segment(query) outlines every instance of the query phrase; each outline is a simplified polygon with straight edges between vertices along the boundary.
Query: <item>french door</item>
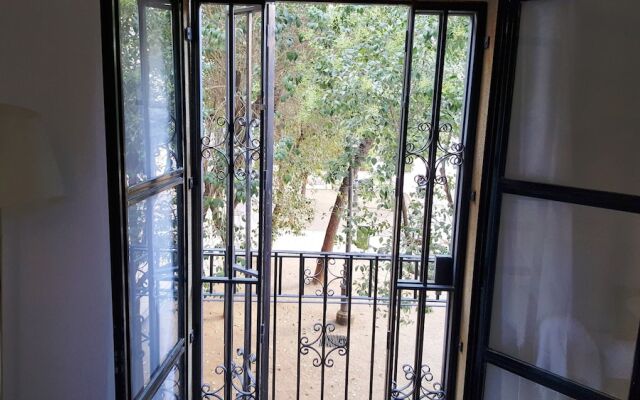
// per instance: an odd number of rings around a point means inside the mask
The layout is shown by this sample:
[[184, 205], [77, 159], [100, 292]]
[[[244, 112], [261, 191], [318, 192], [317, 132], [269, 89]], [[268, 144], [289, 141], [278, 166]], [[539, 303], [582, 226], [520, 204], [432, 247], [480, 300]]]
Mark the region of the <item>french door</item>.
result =
[[119, 0], [102, 2], [108, 160], [114, 309], [116, 386], [118, 399], [162, 399], [185, 398], [187, 377], [187, 251], [187, 175], [185, 165], [186, 137], [185, 133], [182, 82], [182, 41], [179, 2], [168, 0]]
[[[275, 327], [270, 319], [279, 297], [271, 283], [277, 259], [272, 257], [272, 189], [275, 101], [276, 4], [272, 2], [216, 2], [168, 0], [103, 0], [104, 40], [113, 272], [117, 387], [119, 399], [275, 399]], [[470, 192], [481, 47], [484, 30], [484, 6], [470, 3], [426, 3], [399, 5], [407, 11], [402, 93], [397, 106], [399, 119], [396, 164], [391, 254], [377, 256], [370, 266], [389, 263], [390, 278], [373, 295], [374, 309], [380, 308], [386, 327], [372, 343], [368, 399], [441, 399], [453, 396], [460, 307], [459, 291], [466, 244], [466, 218]], [[319, 354], [311, 363], [322, 370], [320, 398], [324, 399], [324, 372], [335, 364], [326, 355], [346, 358], [345, 384], [348, 380], [353, 335], [335, 343], [328, 333], [336, 327], [327, 321], [328, 296], [334, 296], [328, 277], [332, 254], [324, 254], [324, 288], [316, 290], [316, 297], [323, 305], [322, 324], [311, 327], [321, 335], [314, 341], [299, 335], [296, 351], [299, 371], [301, 355]], [[435, 373], [425, 359], [428, 352], [426, 317], [435, 298], [445, 305], [441, 365]], [[349, 331], [353, 296], [350, 289], [352, 260], [334, 282], [342, 282], [341, 302]], [[435, 220], [445, 215], [450, 222], [444, 243], [434, 239]], [[411, 222], [403, 218], [405, 195], [416, 201], [419, 216]], [[385, 347], [377, 363], [383, 367], [374, 392], [373, 355], [377, 347]], [[457, 51], [462, 61], [453, 69], [448, 57]], [[438, 193], [450, 199], [446, 211], [436, 199]], [[445, 109], [448, 96], [455, 96], [457, 107]], [[202, 301], [205, 297], [219, 305], [205, 310]], [[301, 275], [300, 287], [312, 281], [318, 277]], [[344, 398], [360, 397], [344, 389]], [[402, 320], [409, 313], [414, 322], [407, 324]], [[450, 38], [458, 34], [457, 46]]]
[[[194, 305], [195, 344], [194, 349], [195, 381], [192, 397], [207, 399], [242, 399], [267, 398], [268, 354], [269, 333], [271, 258], [271, 191], [274, 105], [273, 95], [275, 10], [273, 2], [243, 3], [220, 3], [194, 2], [194, 35], [193, 52], [194, 96], [201, 106], [196, 110], [197, 130], [194, 142], [194, 170], [196, 174], [196, 209], [203, 211], [195, 223], [196, 235], [201, 235], [196, 247], [201, 255], [194, 269], [194, 299], [203, 299], [203, 295], [218, 301], [222, 329], [212, 341], [217, 350], [210, 350], [202, 338], [212, 334], [202, 329], [202, 304], [198, 300]], [[209, 368], [213, 373], [210, 381], [203, 381], [201, 368]]]
[[[279, 295], [271, 288], [272, 265], [283, 267], [271, 254], [272, 182], [273, 164], [276, 3], [253, 3], [198, 2], [192, 4], [192, 89], [196, 104], [192, 153], [195, 176], [194, 209], [203, 211], [194, 224], [194, 250], [202, 256], [194, 258], [194, 374], [193, 397], [208, 399], [266, 399], [275, 396], [275, 376], [269, 376], [277, 351], [271, 354], [269, 332], [276, 333], [270, 319]], [[452, 392], [458, 340], [459, 289], [466, 238], [466, 211], [468, 204], [478, 82], [484, 18], [484, 6], [425, 3], [419, 6], [406, 6], [407, 32], [405, 41], [404, 82], [397, 149], [396, 194], [414, 188], [422, 211], [409, 245], [404, 232], [412, 229], [403, 218], [403, 196], [396, 196], [391, 272], [385, 305], [387, 312], [385, 393], [369, 392], [369, 397], [443, 399]], [[425, 360], [425, 314], [429, 313], [428, 299], [442, 294], [448, 300], [444, 365], [435, 376]], [[318, 340], [312, 343], [305, 337], [299, 337], [298, 376], [300, 372], [300, 354], [318, 353], [317, 367], [324, 371], [334, 365], [327, 354], [350, 357], [349, 341], [329, 351], [330, 340], [324, 340], [335, 327], [326, 318], [327, 293], [334, 293], [326, 284], [318, 298], [325, 306]], [[450, 238], [444, 253], [435, 250], [431, 221], [444, 213], [441, 205], [434, 201], [436, 191], [448, 191], [452, 199]], [[414, 343], [400, 343], [400, 331], [408, 328], [401, 322], [410, 302], [416, 321]], [[453, 31], [462, 38], [463, 68], [453, 69], [446, 55], [455, 52], [448, 40]], [[441, 106], [452, 86], [459, 87], [460, 107], [446, 113]], [[342, 301], [350, 310], [352, 297], [345, 288]], [[342, 285], [350, 285], [351, 279], [342, 277]], [[203, 307], [204, 299], [218, 306]], [[280, 377], [280, 385], [294, 384]], [[325, 265], [329, 263], [331, 255], [325, 255]], [[317, 279], [305, 276], [300, 282]], [[300, 375], [296, 396], [300, 396]]]

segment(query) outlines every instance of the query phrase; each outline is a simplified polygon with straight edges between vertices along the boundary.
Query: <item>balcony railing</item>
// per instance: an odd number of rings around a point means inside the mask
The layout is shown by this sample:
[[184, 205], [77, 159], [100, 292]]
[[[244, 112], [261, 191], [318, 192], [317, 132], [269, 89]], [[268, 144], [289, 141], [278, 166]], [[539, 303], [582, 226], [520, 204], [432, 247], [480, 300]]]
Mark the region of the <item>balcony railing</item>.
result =
[[[382, 399], [384, 390], [388, 319], [391, 256], [387, 254], [292, 251], [272, 251], [271, 288], [271, 352], [270, 389], [273, 399], [325, 398]], [[401, 258], [402, 276], [400, 311], [395, 322], [398, 326], [394, 363], [397, 398], [417, 389], [426, 394], [420, 398], [445, 398], [442, 383], [450, 293], [454, 288], [449, 284], [436, 283], [436, 257], [430, 259], [425, 326], [418, 330], [417, 306], [418, 298], [414, 278], [418, 272], [420, 256], [404, 254]], [[203, 380], [213, 387], [219, 387], [223, 384], [221, 375], [214, 371], [222, 360], [223, 348], [222, 330], [224, 285], [206, 280], [220, 274], [224, 265], [225, 251], [221, 249], [204, 250], [203, 269]], [[255, 254], [246, 262], [244, 252], [238, 250], [235, 262], [238, 276], [250, 277], [256, 262]], [[257, 302], [256, 293], [245, 294], [246, 285], [239, 284], [234, 287], [234, 303]], [[422, 352], [422, 380], [419, 388], [414, 388], [414, 358], [417, 351]], [[234, 333], [234, 347], [241, 348], [245, 337], [242, 325]], [[418, 331], [425, 335], [424, 349], [415, 349], [415, 337]], [[234, 310], [234, 321], [244, 321], [244, 308], [238, 305]], [[251, 337], [256, 337], [255, 327], [251, 327]]]

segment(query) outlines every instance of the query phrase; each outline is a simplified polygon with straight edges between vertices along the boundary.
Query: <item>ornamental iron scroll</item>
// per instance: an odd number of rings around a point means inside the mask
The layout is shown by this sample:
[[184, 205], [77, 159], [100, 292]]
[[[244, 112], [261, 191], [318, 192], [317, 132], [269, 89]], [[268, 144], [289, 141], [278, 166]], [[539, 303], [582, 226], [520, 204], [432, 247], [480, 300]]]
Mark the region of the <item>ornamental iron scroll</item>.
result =
[[[459, 166], [463, 164], [464, 160], [464, 145], [461, 143], [452, 143], [447, 147], [439, 139], [436, 145], [436, 149], [444, 153], [435, 160], [433, 171], [430, 169], [429, 161], [423, 154], [432, 147], [432, 142], [434, 137], [431, 123], [421, 123], [417, 125], [418, 132], [429, 132], [426, 142], [419, 147], [412, 143], [408, 143], [406, 147], [406, 155], [405, 160], [406, 164], [411, 165], [415, 159], [421, 160], [425, 167], [425, 173], [416, 175], [414, 178], [419, 187], [424, 187], [433, 182], [437, 184], [444, 185], [448, 183], [448, 178], [444, 175], [437, 176], [436, 170], [447, 162], [454, 166]], [[448, 123], [440, 124], [439, 133], [450, 133], [454, 130], [452, 124]]]
[[[231, 368], [231, 383], [232, 387], [235, 392], [234, 397], [235, 400], [251, 400], [255, 399], [256, 391], [256, 381], [255, 376], [251, 369], [251, 365], [255, 363], [256, 359], [255, 354], [251, 354], [245, 357], [245, 353], [243, 349], [239, 348], [236, 354], [244, 359], [242, 366], [232, 361]], [[202, 399], [207, 400], [224, 400], [223, 392], [226, 384], [224, 384], [215, 390], [208, 384], [203, 384], [201, 388], [202, 394]], [[224, 365], [220, 365], [215, 368], [214, 372], [218, 375], [223, 375], [228, 371]]]
[[440, 400], [446, 398], [446, 393], [443, 389], [442, 384], [436, 382], [432, 384], [434, 377], [429, 366], [425, 364], [422, 365], [418, 374], [411, 365], [404, 364], [402, 368], [404, 373], [405, 378], [408, 382], [403, 386], [399, 387], [395, 381], [392, 385], [391, 398], [401, 400], [413, 397], [416, 393], [418, 399]]
[[253, 179], [258, 178], [258, 173], [250, 167], [251, 161], [259, 161], [260, 157], [260, 139], [252, 136], [251, 132], [255, 129], [260, 126], [260, 119], [254, 118], [249, 121], [243, 115], [235, 118], [232, 126], [225, 117], [219, 117], [214, 120], [215, 125], [221, 128], [226, 127], [224, 135], [220, 141], [215, 141], [212, 134], [201, 137], [201, 154], [203, 159], [211, 160], [212, 174], [213, 178], [217, 180], [223, 180], [228, 177], [230, 161], [227, 152], [228, 143], [231, 132], [233, 132], [233, 165], [234, 175], [236, 179], [243, 181], [249, 176]]
[[[312, 272], [310, 268], [305, 268], [303, 278], [305, 285], [320, 284], [321, 286], [315, 290], [315, 296], [322, 296], [326, 294], [329, 298], [335, 295], [335, 291], [332, 284], [336, 282], [340, 289], [345, 289], [347, 284], [345, 275], [346, 259], [343, 263], [343, 266], [339, 268], [337, 273], [333, 271], [332, 267], [336, 265], [336, 259], [331, 258], [326, 261], [327, 273], [327, 280], [326, 284], [323, 284], [323, 280], [321, 276], [322, 272]], [[323, 258], [318, 258], [316, 261], [316, 265], [320, 264], [324, 264]]]
[[[301, 337], [299, 343], [299, 352], [302, 356], [311, 353], [315, 354], [312, 363], [313, 367], [325, 367], [330, 368], [334, 366], [334, 360], [330, 357], [335, 351], [340, 356], [346, 356], [348, 349], [347, 340], [336, 340], [336, 336], [331, 334], [336, 328], [334, 324], [330, 323], [325, 324], [318, 322], [313, 325], [313, 331], [319, 334], [312, 340], [305, 336]], [[321, 351], [326, 347], [332, 348], [327, 352]], [[321, 350], [317, 350], [316, 346], [320, 347]]]

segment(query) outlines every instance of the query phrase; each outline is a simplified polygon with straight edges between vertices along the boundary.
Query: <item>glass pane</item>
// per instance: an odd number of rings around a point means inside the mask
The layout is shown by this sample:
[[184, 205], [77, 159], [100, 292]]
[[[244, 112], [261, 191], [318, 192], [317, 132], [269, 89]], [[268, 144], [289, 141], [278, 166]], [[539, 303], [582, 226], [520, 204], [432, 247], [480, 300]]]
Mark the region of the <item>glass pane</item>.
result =
[[[227, 152], [226, 148], [228, 144], [226, 119], [227, 111], [227, 36], [226, 29], [228, 10], [228, 6], [220, 4], [203, 4], [200, 9], [201, 51], [200, 55], [201, 65], [200, 77], [201, 81], [201, 123], [203, 148], [202, 152], [203, 196], [203, 245], [205, 249], [224, 248], [226, 240], [227, 186]], [[216, 273], [223, 273], [221, 267]]]
[[419, 14], [415, 16], [413, 49], [411, 65], [410, 96], [407, 129], [407, 155], [405, 159], [404, 191], [402, 195], [403, 214], [402, 227], [402, 234], [400, 240], [400, 253], [406, 255], [415, 255], [417, 262], [402, 262], [402, 279], [419, 279], [421, 266], [419, 260], [422, 250], [423, 233], [427, 188], [430, 174], [426, 170], [428, 164], [434, 87], [440, 19], [438, 15], [428, 14]]
[[436, 166], [433, 179], [435, 183], [432, 217], [430, 250], [432, 255], [448, 255], [453, 253], [454, 216], [458, 198], [458, 179], [459, 171], [463, 162], [465, 120], [467, 112], [466, 106], [467, 80], [473, 23], [472, 17], [468, 15], [449, 15], [448, 17], [440, 117], [440, 128], [436, 159]]
[[175, 59], [173, 43], [172, 14], [170, 6], [142, 6], [135, 0], [120, 0], [120, 47], [125, 140], [125, 164], [127, 185], [132, 185], [155, 178], [178, 168], [181, 161], [179, 155], [179, 141], [177, 136], [175, 82]]
[[626, 398], [629, 388], [640, 310], [640, 215], [536, 199], [505, 195], [503, 202], [496, 270], [490, 345], [492, 348], [590, 387], [620, 398]]
[[523, 1], [514, 96], [512, 110], [506, 175], [510, 178], [640, 195], [640, 164], [637, 159], [640, 136], [637, 131], [640, 121], [637, 106], [640, 101], [640, 39], [634, 34], [640, 21], [640, 2], [633, 0], [618, 0], [614, 6], [601, 0]]
[[178, 249], [177, 190], [174, 188], [157, 194], [130, 206], [128, 210], [129, 270], [130, 291], [129, 295], [130, 309], [131, 374], [133, 392], [136, 393], [148, 383], [151, 375], [164, 360], [167, 354], [175, 345], [179, 336], [179, 276], [181, 268], [181, 257]]
[[178, 400], [183, 399], [184, 387], [184, 383], [182, 374], [183, 368], [183, 362], [182, 359], [174, 366], [165, 379], [161, 386], [151, 400]]
[[243, 268], [256, 269], [252, 261], [251, 252], [258, 249], [259, 213], [260, 155], [261, 107], [262, 102], [261, 87], [262, 12], [260, 8], [254, 8], [240, 5], [234, 7], [235, 31], [235, 74], [234, 147], [234, 192], [233, 196], [234, 216], [234, 247], [237, 251], [236, 263]]
[[543, 386], [542, 386], [490, 364], [488, 364], [486, 374], [484, 397], [485, 400], [570, 400], [570, 398]]
[[[443, 81], [437, 143], [432, 143], [434, 129], [431, 125], [440, 15], [417, 14], [415, 20], [408, 127], [407, 150], [404, 181], [402, 235], [400, 240], [401, 250], [404, 254], [420, 256], [425, 233], [425, 213], [429, 206], [431, 211], [429, 252], [430, 256], [451, 254], [453, 250], [454, 217], [457, 199], [458, 171], [463, 162], [463, 132], [466, 113], [466, 90], [470, 43], [473, 26], [471, 15], [451, 15], [447, 17], [447, 32], [445, 46], [445, 58], [443, 66]], [[421, 265], [410, 262], [403, 262], [403, 279], [418, 278]], [[429, 186], [433, 186], [433, 197], [430, 204], [427, 198]], [[429, 157], [434, 157], [435, 170], [429, 171]], [[433, 281], [433, 269], [430, 263], [428, 274], [429, 279]], [[435, 149], [435, 155], [430, 155], [430, 147]]]

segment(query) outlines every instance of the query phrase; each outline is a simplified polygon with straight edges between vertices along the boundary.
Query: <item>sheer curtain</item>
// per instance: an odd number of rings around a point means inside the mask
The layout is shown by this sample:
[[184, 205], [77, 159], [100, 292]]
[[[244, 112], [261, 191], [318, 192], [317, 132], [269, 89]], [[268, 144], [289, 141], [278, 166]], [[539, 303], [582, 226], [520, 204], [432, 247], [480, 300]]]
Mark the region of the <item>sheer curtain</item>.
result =
[[[587, 386], [622, 398], [627, 397], [640, 309], [640, 215], [510, 195], [503, 197], [495, 280], [490, 347]], [[640, 144], [640, 113], [635, 109], [640, 103], [640, 41], [637, 30], [640, 25], [640, 2], [625, 0], [610, 2], [595, 0], [538, 0], [523, 3], [506, 172], [507, 178], [640, 195], [640, 164], [636, 154]], [[503, 399], [535, 399], [551, 400], [567, 398], [549, 390], [503, 373], [487, 374], [487, 387], [498, 391]]]

